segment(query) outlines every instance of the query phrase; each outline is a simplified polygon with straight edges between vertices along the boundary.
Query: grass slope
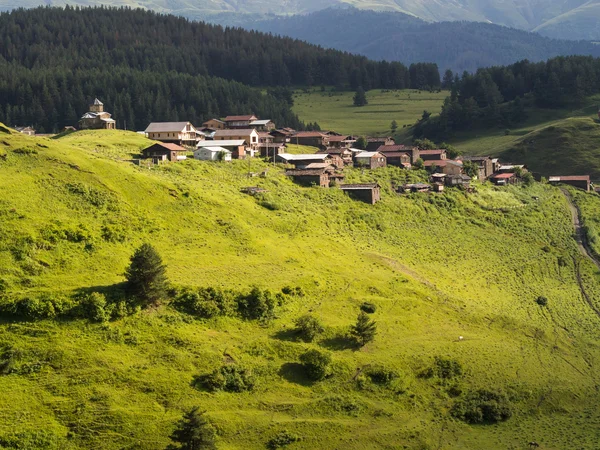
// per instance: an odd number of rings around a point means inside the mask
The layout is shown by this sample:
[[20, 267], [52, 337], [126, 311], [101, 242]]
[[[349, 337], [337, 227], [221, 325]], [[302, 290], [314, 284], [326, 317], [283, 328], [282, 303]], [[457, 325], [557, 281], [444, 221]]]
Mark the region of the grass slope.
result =
[[[3, 293], [16, 296], [67, 295], [82, 289], [98, 289], [121, 282], [130, 255], [141, 243], [150, 241], [161, 251], [173, 283], [245, 290], [253, 284], [276, 291], [287, 285], [303, 287], [306, 297], [291, 298], [278, 309], [276, 319], [264, 325], [225, 317], [198, 321], [166, 305], [103, 325], [79, 321], [0, 322], [0, 346], [13, 346], [19, 354], [15, 373], [0, 376], [0, 445], [10, 448], [164, 449], [175, 421], [192, 405], [202, 406], [218, 429], [220, 449], [258, 449], [284, 428], [303, 438], [290, 448], [520, 449], [534, 439], [546, 448], [593, 447], [600, 440], [598, 402], [599, 320], [581, 298], [572, 261], [579, 261], [565, 200], [557, 189], [544, 185], [498, 189], [482, 185], [473, 196], [452, 190], [442, 195], [397, 195], [387, 186], [421, 176], [391, 168], [371, 172], [349, 171], [348, 181], [380, 181], [383, 201], [374, 206], [353, 201], [337, 189], [299, 188], [283, 176], [281, 166], [259, 180], [246, 177], [266, 167], [261, 161], [235, 161], [230, 164], [189, 161], [147, 169], [125, 161], [148, 142], [137, 134], [120, 132], [85, 132], [55, 140], [0, 133], [0, 276]], [[514, 402], [514, 418], [495, 426], [470, 426], [449, 418], [452, 386], [465, 392], [482, 387], [504, 389]], [[230, 358], [253, 369], [259, 381], [255, 392], [237, 394], [200, 392], [189, 385], [193, 376], [211, 371]], [[347, 348], [343, 337], [365, 299], [377, 304], [378, 338], [360, 351]], [[332, 351], [334, 375], [325, 381], [311, 384], [297, 370], [298, 356], [308, 347]], [[327, 332], [314, 344], [302, 344], [289, 339], [293, 319], [310, 311], [324, 322]], [[452, 381], [419, 378], [417, 373], [431, 366], [434, 356], [452, 357], [462, 364], [465, 375]], [[383, 364], [402, 373], [394, 386], [386, 388], [355, 377], [357, 368]], [[581, 260], [585, 286], [600, 301], [597, 270]], [[269, 192], [257, 199], [239, 192], [242, 187], [258, 184]], [[539, 294], [549, 298], [549, 306], [543, 309], [534, 302]], [[59, 234], [84, 236], [80, 241], [58, 238]]]
[[318, 89], [307, 91], [297, 91], [294, 97], [294, 105], [293, 110], [302, 120], [311, 122], [316, 120], [322, 128], [355, 135], [389, 135], [391, 122], [396, 119], [400, 130], [406, 125], [412, 125], [420, 118], [424, 110], [435, 112], [439, 111], [448, 92], [433, 93], [412, 90], [390, 91], [371, 90], [367, 92], [368, 105], [361, 107], [353, 106], [353, 92], [332, 92], [328, 90], [324, 92]]

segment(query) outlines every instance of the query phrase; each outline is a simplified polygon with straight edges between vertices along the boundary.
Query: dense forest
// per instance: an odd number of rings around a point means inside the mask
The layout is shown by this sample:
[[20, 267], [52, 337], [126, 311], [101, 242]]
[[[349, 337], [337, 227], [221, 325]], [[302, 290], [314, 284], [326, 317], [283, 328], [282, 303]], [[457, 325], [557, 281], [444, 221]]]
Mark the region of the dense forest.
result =
[[150, 120], [174, 120], [186, 118], [196, 123], [213, 116], [250, 112], [273, 119], [280, 125], [303, 128], [286, 102], [279, 101], [272, 95], [262, 95], [238, 83], [250, 86], [305, 86], [333, 84], [340, 88], [437, 88], [440, 83], [438, 68], [433, 64], [416, 64], [409, 68], [399, 63], [377, 62], [339, 51], [329, 50], [288, 38], [279, 38], [261, 33], [194, 22], [181, 18], [140, 10], [108, 8], [45, 8], [0, 13], [0, 69], [4, 75], [0, 80], [0, 120], [10, 124], [34, 124], [41, 131], [55, 131], [66, 125], [73, 125], [76, 118], [86, 111], [90, 97], [100, 96], [114, 115], [119, 126], [142, 130]]
[[558, 56], [579, 55], [600, 56], [600, 46], [587, 41], [571, 41], [551, 39], [534, 33], [482, 22], [447, 22], [429, 23], [410, 15], [394, 12], [377, 12], [364, 10], [332, 8], [310, 14], [253, 21], [246, 17], [237, 17], [224, 14], [218, 17], [219, 22], [225, 24], [235, 21], [245, 27], [303, 40], [315, 44], [363, 55], [376, 60], [399, 61], [406, 64], [424, 60], [436, 63], [443, 70], [450, 69], [461, 73], [466, 70], [472, 72], [482, 67], [511, 64], [519, 60], [541, 61]]
[[586, 56], [555, 57], [546, 62], [534, 63], [524, 60], [508, 66], [500, 66], [477, 70], [476, 74], [463, 73], [462, 78], [448, 70], [443, 77], [444, 86], [451, 90], [451, 94], [445, 101], [439, 116], [431, 116], [429, 112], [425, 112], [415, 128], [415, 137], [444, 138], [456, 131], [500, 126], [507, 127], [522, 122], [526, 117], [526, 105], [529, 104], [544, 108], [559, 108], [580, 103], [587, 96], [600, 92], [600, 59]]

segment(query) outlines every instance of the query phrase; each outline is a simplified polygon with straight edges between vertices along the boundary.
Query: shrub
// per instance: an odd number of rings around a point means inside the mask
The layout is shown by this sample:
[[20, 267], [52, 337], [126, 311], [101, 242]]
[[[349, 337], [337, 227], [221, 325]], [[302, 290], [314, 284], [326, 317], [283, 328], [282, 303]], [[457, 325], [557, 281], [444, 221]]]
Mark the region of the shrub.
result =
[[85, 317], [96, 322], [107, 322], [111, 317], [112, 308], [108, 307], [106, 298], [102, 293], [93, 292], [82, 300], [81, 304], [83, 317]]
[[137, 249], [131, 258], [131, 263], [126, 271], [125, 276], [127, 279], [127, 289], [128, 293], [145, 306], [155, 303], [165, 296], [167, 283], [166, 272], [166, 266], [163, 265], [162, 259], [156, 250], [152, 245], [146, 243]]
[[198, 407], [194, 407], [186, 413], [177, 425], [170, 437], [178, 445], [170, 445], [167, 449], [178, 450], [212, 450], [217, 448], [215, 444], [216, 431], [209, 421], [205, 417], [206, 411], [201, 412]]
[[267, 320], [272, 318], [276, 302], [272, 293], [268, 290], [262, 290], [255, 286], [248, 295], [239, 295], [237, 301], [238, 310], [244, 318], [252, 320]]
[[255, 379], [250, 369], [245, 368], [235, 365], [225, 365], [218, 369], [215, 369], [212, 373], [194, 378], [194, 383], [208, 390], [213, 391], [223, 390], [229, 392], [238, 392], [249, 391], [253, 389], [255, 384]]
[[439, 357], [435, 356], [434, 365], [435, 374], [440, 378], [444, 379], [448, 379], [456, 377], [462, 375], [462, 367], [460, 363], [456, 360], [448, 358]]
[[316, 317], [309, 315], [304, 315], [296, 320], [295, 323], [296, 326], [295, 331], [298, 336], [302, 340], [306, 342], [312, 342], [320, 334], [324, 332], [324, 328], [322, 324]]
[[369, 369], [366, 373], [369, 378], [375, 383], [386, 385], [390, 385], [393, 381], [399, 378], [399, 374], [395, 371], [384, 366], [376, 366]]
[[475, 392], [469, 393], [465, 398], [458, 401], [454, 404], [450, 412], [455, 417], [468, 423], [475, 424], [489, 423], [489, 424], [507, 420], [512, 416], [512, 406], [506, 395], [501, 392], [495, 392], [482, 389]]
[[301, 438], [294, 434], [286, 430], [282, 430], [278, 434], [268, 441], [267, 446], [268, 449], [276, 450], [277, 449], [291, 444], [297, 442], [301, 440]]
[[356, 324], [352, 326], [350, 332], [351, 336], [355, 339], [356, 343], [361, 347], [374, 340], [377, 330], [376, 324], [373, 320], [369, 319], [368, 315], [362, 312], [358, 316]]
[[18, 356], [18, 352], [11, 347], [7, 347], [0, 354], [0, 375], [7, 375], [13, 372], [15, 369], [16, 360]]
[[541, 306], [547, 306], [548, 302], [548, 299], [544, 296], [540, 296], [536, 299], [536, 303]]
[[368, 314], [372, 314], [375, 313], [377, 308], [375, 304], [368, 302], [363, 302], [360, 307], [360, 310]]
[[201, 288], [193, 290], [185, 290], [175, 299], [174, 306], [178, 309], [190, 314], [202, 318], [210, 318], [222, 315], [227, 315], [231, 310], [231, 297], [230, 293], [210, 287], [206, 288]]
[[309, 379], [314, 381], [318, 381], [323, 379], [330, 374], [331, 358], [329, 354], [315, 349], [309, 350], [300, 356], [300, 360]]

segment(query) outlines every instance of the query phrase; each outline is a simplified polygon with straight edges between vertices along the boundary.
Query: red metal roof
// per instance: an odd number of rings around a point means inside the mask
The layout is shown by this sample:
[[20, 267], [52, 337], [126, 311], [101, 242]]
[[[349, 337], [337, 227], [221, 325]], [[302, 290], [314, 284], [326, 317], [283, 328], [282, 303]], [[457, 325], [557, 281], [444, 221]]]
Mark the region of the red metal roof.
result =
[[446, 152], [446, 150], [444, 149], [436, 149], [432, 150], [420, 150], [419, 154], [420, 153], [422, 155], [431, 155], [442, 154]]
[[500, 173], [502, 174], [497, 174], [492, 176], [491, 178], [498, 179], [508, 179], [513, 177], [516, 175], [513, 173]]
[[187, 151], [186, 149], [176, 144], [170, 143], [163, 143], [159, 142], [159, 143], [153, 145], [158, 145], [163, 147], [171, 151]]
[[579, 176], [561, 176], [551, 177], [553, 178], [557, 178], [561, 181], [590, 181], [590, 176], [588, 175], [581, 175]]

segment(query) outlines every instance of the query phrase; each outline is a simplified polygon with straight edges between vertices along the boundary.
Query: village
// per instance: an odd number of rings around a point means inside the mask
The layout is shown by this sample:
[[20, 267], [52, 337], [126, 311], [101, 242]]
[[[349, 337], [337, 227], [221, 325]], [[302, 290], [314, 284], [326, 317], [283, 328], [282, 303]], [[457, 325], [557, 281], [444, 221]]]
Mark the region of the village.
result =
[[[490, 156], [458, 156], [450, 158], [446, 149], [427, 149], [399, 144], [390, 136], [361, 138], [332, 131], [299, 131], [289, 128], [277, 128], [273, 121], [250, 114], [209, 119], [198, 128], [189, 122], [151, 122], [141, 135], [158, 142], [142, 150], [141, 158], [134, 161], [139, 164], [144, 161], [152, 165], [185, 160], [193, 155], [194, 160], [209, 161], [229, 161], [233, 159], [262, 158], [268, 161], [285, 165], [287, 175], [296, 183], [303, 186], [338, 187], [355, 199], [374, 204], [380, 200], [380, 187], [377, 183], [345, 184], [344, 168], [351, 167], [372, 170], [389, 166], [394, 166], [407, 170], [415, 168], [428, 170], [430, 182], [392, 186], [397, 193], [431, 192], [440, 193], [447, 187], [456, 187], [472, 192], [471, 181], [489, 182], [501, 186], [520, 183], [524, 178], [532, 176], [525, 165], [503, 162]], [[115, 123], [101, 101], [96, 98], [79, 121], [79, 129], [115, 129]], [[593, 187], [589, 175], [551, 176], [547, 180], [552, 184], [567, 184], [589, 192]], [[293, 154], [286, 151], [289, 144], [315, 148], [317, 152], [306, 154]], [[35, 131], [30, 127], [21, 127], [16, 129], [24, 134], [35, 135]], [[256, 193], [259, 188], [247, 188], [248, 193]], [[76, 131], [75, 127], [67, 127], [66, 132]]]

